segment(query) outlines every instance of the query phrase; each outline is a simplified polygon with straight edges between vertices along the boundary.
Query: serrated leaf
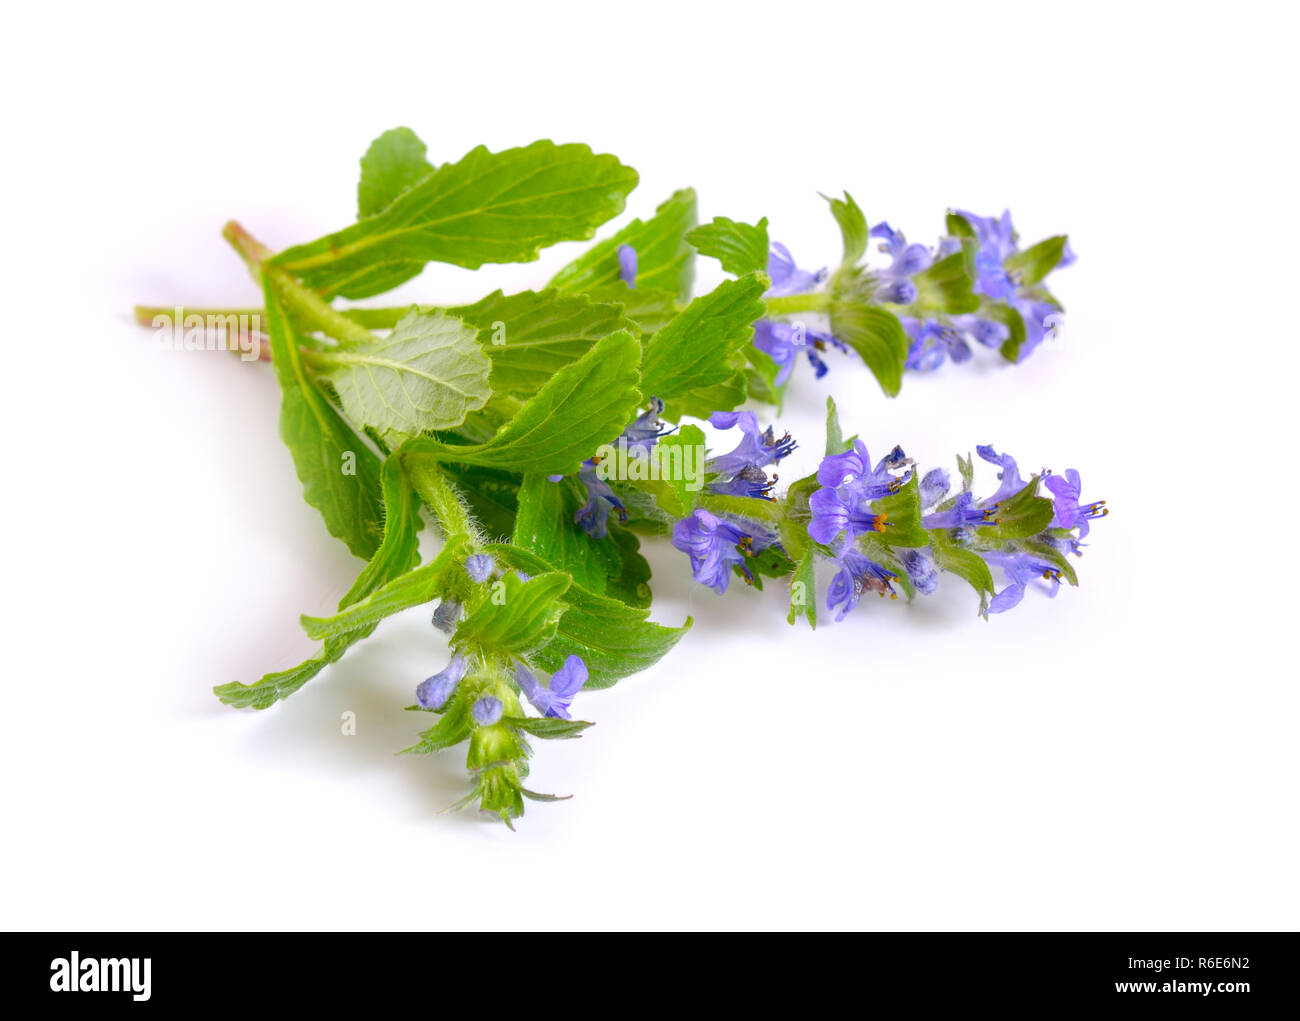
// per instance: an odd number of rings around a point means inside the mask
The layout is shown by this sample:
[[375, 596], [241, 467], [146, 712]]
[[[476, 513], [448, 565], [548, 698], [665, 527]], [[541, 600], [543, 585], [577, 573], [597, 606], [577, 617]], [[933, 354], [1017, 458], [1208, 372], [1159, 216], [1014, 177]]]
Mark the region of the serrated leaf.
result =
[[453, 637], [453, 645], [481, 649], [488, 653], [499, 652], [524, 653], [546, 644], [555, 636], [557, 622], [566, 610], [560, 599], [573, 583], [570, 575], [557, 571], [548, 571], [532, 577], [526, 583], [513, 573], [505, 575], [501, 582], [502, 589], [460, 622]]
[[790, 556], [797, 561], [802, 560], [806, 552], [814, 546], [806, 528], [812, 516], [809, 507], [809, 498], [820, 486], [815, 473], [797, 480], [789, 486], [781, 503], [782, 511], [778, 525], [782, 544]]
[[600, 242], [558, 272], [548, 285], [569, 292], [589, 292], [621, 282], [617, 251], [625, 243], [636, 250], [638, 264], [634, 288], [666, 291], [682, 301], [689, 300], [694, 278], [694, 251], [684, 238], [696, 222], [696, 196], [693, 188], [678, 190], [658, 207], [654, 216], [647, 221], [633, 220], [610, 238]]
[[697, 299], [652, 337], [646, 347], [642, 365], [642, 388], [645, 393], [667, 400], [726, 381], [738, 372], [731, 358], [753, 335], [752, 324], [764, 314], [765, 309], [761, 297], [768, 284], [765, 276], [751, 274], [736, 280], [726, 281], [713, 291]]
[[643, 287], [631, 289], [620, 281], [589, 290], [586, 295], [595, 302], [619, 304], [624, 314], [638, 325], [644, 339], [663, 328], [683, 309], [675, 293], [664, 289]]
[[558, 145], [545, 140], [495, 154], [480, 146], [455, 163], [442, 165], [399, 195], [385, 210], [316, 241], [288, 249], [270, 260], [322, 294], [359, 298], [378, 293], [366, 278], [376, 266], [399, 263], [439, 261], [474, 269], [484, 264], [533, 261], [540, 249], [560, 241], [590, 238], [597, 227], [622, 211], [627, 195], [637, 183], [637, 173], [609, 155], [594, 155], [585, 144]]
[[[358, 217], [363, 218], [380, 213], [400, 195], [433, 171], [434, 167], [427, 161], [425, 144], [409, 128], [399, 127], [384, 133], [374, 140], [361, 160], [361, 174], [358, 185]], [[424, 263], [418, 260], [380, 264], [358, 272], [349, 283], [349, 292], [360, 291], [370, 294], [383, 293], [418, 275], [423, 269]]]
[[537, 393], [485, 444], [454, 445], [429, 437], [416, 438], [408, 445], [408, 456], [427, 456], [435, 459], [523, 473], [574, 474], [583, 460], [591, 456], [602, 443], [613, 441], [633, 417], [642, 397], [636, 387], [640, 346], [630, 334], [622, 330], [597, 343], [584, 357], [560, 371]]
[[364, 440], [354, 432], [308, 374], [301, 359], [298, 339], [272, 288], [267, 283], [263, 290], [273, 364], [281, 391], [280, 433], [292, 456], [306, 502], [320, 512], [330, 534], [344, 541], [354, 555], [369, 560], [378, 548], [383, 535], [380, 460]]
[[1037, 284], [1055, 268], [1060, 261], [1064, 253], [1067, 237], [1062, 235], [1049, 238], [1036, 244], [1025, 250], [1013, 254], [1004, 260], [1003, 267], [1016, 285], [1028, 287]]
[[716, 217], [709, 223], [695, 228], [686, 235], [686, 240], [701, 254], [718, 259], [725, 271], [739, 278], [751, 272], [766, 272], [769, 244], [766, 218], [761, 219], [756, 225], [735, 221], [725, 217]]
[[611, 526], [608, 537], [619, 549], [621, 564], [618, 575], [609, 579], [606, 594], [637, 608], [648, 608], [653, 600], [649, 582], [653, 573], [646, 558], [640, 554], [640, 542], [636, 535], [623, 526]]
[[638, 334], [640, 327], [625, 315], [620, 304], [594, 302], [585, 295], [564, 294], [553, 289], [540, 292], [527, 291], [507, 296], [499, 290], [472, 305], [448, 309], [449, 313], [464, 319], [478, 330], [478, 341], [491, 362], [490, 382], [493, 393], [529, 396], [542, 388], [556, 373], [585, 354], [601, 339], [623, 329]]
[[436, 560], [395, 577], [360, 601], [350, 605], [334, 616], [321, 618], [304, 615], [299, 619], [308, 638], [325, 640], [375, 626], [386, 618], [415, 606], [430, 602], [440, 594], [451, 570], [456, 569], [468, 553], [465, 536], [452, 536]]
[[748, 395], [748, 378], [745, 369], [737, 367], [724, 381], [693, 390], [680, 397], [668, 400], [661, 415], [664, 420], [677, 423], [684, 416], [706, 419], [715, 411], [730, 411], [744, 403]]
[[887, 396], [896, 396], [900, 388], [909, 345], [907, 337], [896, 315], [883, 308], [869, 304], [861, 295], [861, 272], [853, 269], [847, 279], [841, 280], [841, 274], [836, 275], [829, 312], [832, 334], [855, 350], [874, 375]]
[[358, 217], [363, 218], [380, 213], [405, 191], [433, 172], [435, 168], [428, 162], [426, 146], [410, 128], [398, 127], [383, 133], [373, 141], [361, 159], [361, 172], [358, 184]]
[[843, 200], [823, 196], [828, 202], [841, 232], [843, 243], [842, 264], [847, 266], [856, 264], [865, 254], [869, 238], [869, 227], [863, 212], [849, 193], [845, 190]]
[[[586, 689], [604, 688], [655, 663], [675, 645], [693, 624], [689, 617], [681, 628], [667, 627], [647, 620], [649, 611], [589, 591], [575, 583], [564, 593], [563, 602], [568, 608], [560, 619], [554, 639], [543, 649], [531, 655], [530, 660], [551, 672], [560, 669], [568, 655], [579, 655], [590, 671]], [[537, 555], [510, 544], [497, 544], [488, 547], [489, 552], [514, 568], [530, 574], [540, 574], [553, 567]]]
[[462, 423], [469, 412], [485, 406], [492, 392], [487, 382], [492, 363], [479, 347], [476, 330], [460, 319], [440, 311], [411, 310], [387, 336], [362, 345], [322, 353], [316, 357], [330, 367], [329, 376], [350, 419], [380, 432], [416, 435], [427, 430], [447, 429]]
[[505, 724], [524, 731], [532, 736], [543, 739], [573, 739], [581, 737], [581, 732], [595, 724], [586, 721], [562, 719], [553, 717], [506, 717], [501, 721]]

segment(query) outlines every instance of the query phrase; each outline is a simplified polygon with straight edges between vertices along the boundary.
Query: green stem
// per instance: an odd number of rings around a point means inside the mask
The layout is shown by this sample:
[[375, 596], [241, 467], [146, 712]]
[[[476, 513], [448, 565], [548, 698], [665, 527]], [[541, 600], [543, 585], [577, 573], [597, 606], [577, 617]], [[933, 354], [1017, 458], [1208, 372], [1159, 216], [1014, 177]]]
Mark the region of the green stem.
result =
[[235, 221], [230, 221], [223, 229], [223, 237], [239, 252], [253, 273], [266, 279], [284, 304], [287, 312], [294, 320], [336, 339], [344, 346], [370, 344], [374, 339], [370, 331], [341, 313], [283, 269], [266, 263], [274, 253], [255, 239]]
[[463, 499], [432, 458], [409, 453], [402, 456], [402, 465], [412, 485], [421, 499], [437, 516], [445, 536], [463, 534], [470, 537], [477, 548], [479, 531]]
[[766, 313], [769, 318], [785, 317], [807, 312], [824, 312], [829, 308], [830, 300], [829, 292], [817, 292], [773, 297], [765, 299]]

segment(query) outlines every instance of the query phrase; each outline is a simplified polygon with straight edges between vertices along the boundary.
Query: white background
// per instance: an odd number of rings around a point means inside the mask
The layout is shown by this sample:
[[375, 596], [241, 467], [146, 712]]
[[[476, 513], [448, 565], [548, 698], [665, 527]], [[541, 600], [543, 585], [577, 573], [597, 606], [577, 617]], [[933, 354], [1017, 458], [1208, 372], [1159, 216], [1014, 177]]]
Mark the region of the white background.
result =
[[[1296, 369], [1293, 25], [1281, 5], [733, 5], [448, 8], [366, 5], [123, 5], [9, 15], [4, 180], [5, 657], [0, 922], [40, 928], [424, 927], [1295, 928], [1298, 923], [1294, 632]], [[466, 790], [462, 748], [432, 759], [394, 756], [423, 722], [400, 709], [447, 654], [422, 609], [393, 621], [289, 701], [261, 714], [220, 707], [209, 688], [294, 663], [312, 651], [296, 617], [330, 610], [359, 567], [306, 505], [277, 431], [277, 391], [268, 369], [218, 353], [161, 353], [128, 317], [132, 302], [251, 303], [257, 291], [218, 233], [231, 216], [276, 248], [343, 226], [353, 216], [358, 157], [377, 132], [402, 123], [417, 130], [436, 162], [549, 137], [615, 153], [642, 173], [627, 213], [643, 216], [677, 186], [698, 187], [703, 217], [770, 218], [773, 234], [813, 267], [838, 258], [838, 233], [818, 193], [850, 189], [869, 213], [932, 242], [948, 206], [1014, 214], [1027, 241], [1068, 230], [1080, 262], [1052, 280], [1069, 313], [1065, 336], [1013, 370], [989, 360], [907, 380], [898, 400], [885, 400], [863, 367], [840, 357], [822, 382], [801, 366], [783, 422], [804, 444], [782, 473], [791, 480], [816, 466], [826, 393], [875, 452], [898, 441], [927, 465], [991, 441], [1029, 469], [1079, 467], [1087, 496], [1111, 501], [1080, 567], [1082, 586], [984, 623], [957, 578], [917, 605], [866, 603], [839, 627], [788, 629], [780, 586], [719, 597], [690, 583], [683, 556], [651, 543], [657, 620], [697, 619], [693, 633], [658, 667], [577, 702], [598, 725], [580, 741], [539, 745], [533, 786], [575, 798], [530, 808], [517, 830], [439, 811]], [[468, 271], [433, 266], [403, 294], [437, 302], [538, 285], [583, 247], [566, 243], [529, 265]], [[357, 713], [358, 735], [341, 736], [340, 713]]]

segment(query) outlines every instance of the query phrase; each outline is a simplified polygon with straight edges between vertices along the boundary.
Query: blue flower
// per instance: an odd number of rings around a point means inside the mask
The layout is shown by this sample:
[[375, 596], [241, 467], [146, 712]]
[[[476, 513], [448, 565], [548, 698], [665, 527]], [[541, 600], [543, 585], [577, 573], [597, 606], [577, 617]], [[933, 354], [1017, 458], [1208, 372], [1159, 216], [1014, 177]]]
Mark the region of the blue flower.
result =
[[[626, 506], [606, 481], [596, 473], [597, 459], [591, 458], [582, 462], [577, 476], [587, 490], [588, 500], [574, 514], [575, 523], [594, 538], [601, 539], [607, 535], [608, 521], [611, 510], [616, 510], [621, 521], [627, 521]], [[658, 418], [664, 407], [662, 399], [652, 396], [645, 411], [625, 429], [616, 442], [625, 444], [629, 451], [639, 450], [647, 454], [661, 436], [672, 430], [666, 428]], [[563, 475], [550, 475], [547, 479], [557, 483]]]
[[417, 702], [423, 707], [429, 709], [440, 710], [454, 693], [467, 672], [468, 666], [466, 658], [461, 653], [456, 653], [446, 668], [423, 681], [416, 689]]
[[471, 709], [472, 716], [476, 724], [480, 726], [489, 726], [499, 721], [503, 714], [503, 703], [493, 695], [485, 694], [475, 701]]
[[964, 491], [956, 497], [954, 505], [946, 510], [925, 515], [922, 519], [922, 526], [927, 529], [962, 529], [990, 524], [996, 507], [982, 507], [975, 504], [974, 495], [968, 491]]
[[740, 523], [721, 518], [702, 508], [697, 508], [691, 515], [678, 521], [674, 527], [671, 541], [675, 548], [688, 554], [695, 581], [708, 586], [720, 594], [727, 590], [734, 566], [739, 566], [746, 580], [752, 582], [752, 575], [746, 563], [746, 558], [776, 543], [775, 535], [753, 522]]
[[972, 352], [963, 335], [951, 325], [937, 320], [923, 320], [912, 317], [901, 317], [900, 322], [909, 340], [909, 350], [905, 364], [907, 368], [917, 371], [934, 371], [950, 358], [954, 363], [962, 363], [972, 358]]
[[855, 607], [864, 593], [870, 591], [878, 592], [882, 597], [887, 594], [892, 598], [898, 598], [891, 582], [897, 580], [897, 575], [867, 557], [847, 543], [845, 548], [836, 559], [839, 568], [828, 589], [826, 604], [828, 611], [839, 607], [835, 620], [840, 621]]
[[881, 301], [903, 305], [909, 304], [917, 298], [917, 290], [910, 278], [928, 268], [933, 258], [928, 247], [922, 244], [908, 244], [903, 233], [895, 230], [885, 221], [870, 228], [869, 236], [883, 239], [879, 250], [892, 256], [891, 265], [872, 273], [878, 284], [874, 297]]
[[827, 271], [823, 268], [815, 273], [799, 269], [788, 249], [780, 242], [773, 242], [770, 247], [767, 269], [771, 284], [766, 296], [779, 296], [803, 293], [811, 290], [825, 279]]
[[998, 489], [992, 496], [981, 503], [981, 507], [993, 507], [1005, 501], [1025, 488], [1027, 483], [1020, 477], [1016, 460], [1009, 454], [998, 455], [991, 445], [977, 445], [976, 452], [984, 460], [999, 467], [998, 477], [1001, 481]]
[[922, 594], [932, 594], [938, 587], [938, 573], [932, 558], [922, 550], [901, 547], [897, 552], [901, 562], [916, 590]]
[[886, 525], [885, 516], [874, 513], [870, 505], [872, 501], [897, 492], [912, 477], [910, 468], [904, 476], [897, 477], [891, 472], [913, 464], [900, 447], [896, 447], [873, 467], [868, 450], [861, 440], [856, 440], [853, 448], [845, 453], [824, 457], [818, 469], [817, 479], [821, 487], [810, 496], [809, 505], [812, 516], [808, 529], [810, 536], [819, 543], [828, 544], [841, 532], [847, 529], [850, 537], [869, 531], [883, 531]]
[[607, 534], [611, 509], [617, 510], [620, 521], [627, 521], [626, 507], [605, 480], [597, 476], [594, 461], [583, 461], [578, 477], [587, 490], [588, 498], [584, 505], [575, 512], [574, 520], [582, 529], [595, 539], [603, 539]]
[[620, 280], [630, 288], [635, 288], [635, 282], [638, 270], [638, 254], [635, 248], [626, 244], [618, 246], [617, 255]]
[[732, 476], [746, 468], [764, 468], [789, 456], [797, 445], [787, 433], [777, 439], [775, 429], [770, 425], [760, 433], [758, 427], [758, 420], [753, 411], [716, 411], [708, 417], [708, 424], [717, 429], [730, 429], [739, 425], [742, 434], [740, 444], [726, 454], [719, 454], [707, 460], [704, 470], [712, 475]]
[[1050, 584], [1050, 595], [1054, 597], [1058, 593], [1062, 574], [1053, 564], [1025, 552], [1007, 553], [994, 551], [981, 554], [991, 566], [1000, 567], [1007, 576], [1009, 584], [990, 601], [987, 613], [1000, 613], [1015, 607], [1022, 601], [1027, 583], [1036, 578], [1042, 578]]
[[448, 634], [452, 633], [460, 616], [462, 607], [456, 600], [443, 599], [435, 609], [432, 616], [432, 622], [435, 627]]
[[921, 507], [926, 510], [938, 503], [945, 495], [950, 487], [950, 479], [947, 471], [941, 467], [930, 470], [922, 477], [919, 487]]
[[481, 583], [487, 580], [492, 574], [495, 568], [495, 564], [491, 556], [484, 554], [476, 554], [467, 558], [464, 565], [467, 574], [474, 583]]
[[575, 655], [569, 655], [560, 669], [552, 675], [549, 686], [543, 686], [523, 664], [516, 665], [514, 676], [520, 690], [531, 704], [544, 716], [567, 719], [571, 719], [569, 708], [575, 695], [588, 680], [588, 670], [583, 660]]
[[1090, 530], [1089, 521], [1107, 515], [1106, 500], [1098, 501], [1085, 505], [1080, 504], [1081, 479], [1077, 470], [1069, 469], [1062, 475], [1047, 475], [1043, 484], [1054, 495], [1054, 514], [1053, 525], [1067, 529], [1078, 528], [1078, 539], [1086, 538]]
[[829, 345], [847, 351], [846, 346], [830, 333], [812, 330], [784, 321], [760, 319], [754, 323], [754, 346], [771, 357], [778, 367], [778, 372], [774, 380], [776, 386], [782, 386], [792, 373], [799, 352], [803, 350], [813, 368], [817, 379], [822, 377], [830, 370], [820, 356]]

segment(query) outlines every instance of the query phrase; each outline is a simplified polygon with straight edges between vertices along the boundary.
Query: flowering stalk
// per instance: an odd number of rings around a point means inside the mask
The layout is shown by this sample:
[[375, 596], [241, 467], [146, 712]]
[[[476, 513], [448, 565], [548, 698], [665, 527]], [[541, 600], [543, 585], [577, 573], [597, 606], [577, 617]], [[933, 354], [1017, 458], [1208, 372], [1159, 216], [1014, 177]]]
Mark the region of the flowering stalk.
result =
[[[828, 403], [826, 451], [816, 474], [784, 484], [776, 471], [797, 446], [794, 437], [763, 422], [753, 405], [780, 405], [799, 360], [824, 376], [837, 353], [858, 355], [889, 396], [898, 393], [904, 373], [969, 359], [974, 346], [997, 347], [1008, 362], [1023, 360], [1049, 334], [1059, 307], [1043, 283], [1049, 272], [1073, 260], [1063, 236], [1022, 249], [1009, 220], [952, 212], [935, 247], [912, 244], [885, 221], [871, 225], [850, 195], [829, 202], [844, 239], [839, 267], [810, 273], [768, 236], [767, 221], [697, 223], [695, 192], [685, 189], [584, 252], [537, 291], [489, 294], [473, 304], [354, 309], [337, 302], [385, 294], [436, 260], [474, 269], [487, 262], [531, 261], [547, 244], [586, 238], [621, 210], [637, 174], [611, 156], [545, 141], [495, 154], [482, 148], [436, 167], [413, 132], [399, 128], [378, 137], [362, 159], [355, 224], [275, 254], [232, 221], [224, 232], [262, 288], [260, 307], [219, 312], [260, 317], [281, 394], [281, 429], [308, 502], [364, 566], [332, 616], [301, 618], [320, 651], [294, 668], [215, 690], [231, 706], [264, 709], [296, 692], [394, 613], [425, 606], [449, 650], [427, 679], [412, 678], [413, 711], [436, 717], [407, 752], [434, 753], [464, 743], [470, 784], [464, 803], [512, 826], [528, 799], [554, 800], [527, 787], [533, 739], [573, 738], [592, 724], [572, 718], [574, 700], [654, 664], [685, 636], [693, 622], [669, 626], [649, 621], [652, 592], [641, 540], [662, 536], [684, 555], [695, 580], [721, 594], [737, 579], [757, 587], [778, 577], [790, 588], [789, 622], [817, 623], [819, 604], [841, 621], [868, 595], [928, 595], [948, 573], [972, 585], [984, 616], [1010, 610], [1033, 584], [1055, 591], [1077, 581], [1072, 563], [1105, 503], [1085, 503], [1077, 470], [1023, 476], [1013, 458], [982, 445], [976, 453], [998, 469], [998, 486], [976, 492], [972, 459], [957, 458], [958, 486], [943, 468], [921, 472], [900, 446], [874, 461], [860, 439], [844, 440], [833, 401]], [[696, 253], [718, 259], [729, 278], [707, 294], [693, 293]], [[418, 545], [426, 510], [440, 535], [441, 551], [424, 561]], [[700, 421], [731, 437], [727, 449], [709, 450]], [[136, 317], [151, 324], [157, 309], [141, 305]], [[865, 260], [872, 239], [883, 257]]]

